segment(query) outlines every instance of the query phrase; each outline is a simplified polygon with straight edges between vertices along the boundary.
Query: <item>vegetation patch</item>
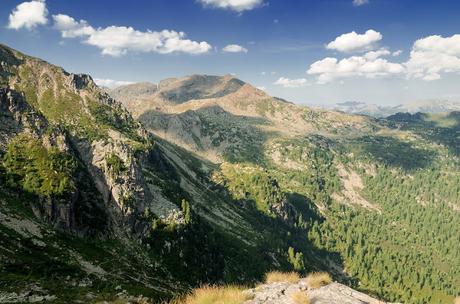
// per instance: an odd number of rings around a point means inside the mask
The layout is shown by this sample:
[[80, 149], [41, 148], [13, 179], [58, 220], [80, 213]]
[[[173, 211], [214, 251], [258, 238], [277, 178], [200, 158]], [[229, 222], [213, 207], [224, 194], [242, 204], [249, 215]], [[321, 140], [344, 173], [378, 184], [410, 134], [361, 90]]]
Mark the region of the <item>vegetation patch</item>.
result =
[[126, 135], [129, 138], [137, 142], [143, 142], [143, 138], [139, 136], [137, 132], [139, 127], [138, 125], [129, 113], [122, 109], [120, 105], [109, 106], [98, 102], [90, 102], [90, 110], [96, 121], [98, 125], [103, 125], [107, 127], [115, 129]]
[[267, 273], [265, 277], [265, 283], [268, 284], [276, 283], [280, 282], [293, 283], [297, 283], [300, 279], [300, 275], [296, 272], [287, 272], [273, 271], [268, 273]]
[[127, 169], [123, 161], [114, 153], [113, 153], [106, 157], [106, 162], [107, 166], [111, 173], [113, 177], [116, 177], [126, 171]]
[[255, 202], [255, 207], [260, 211], [269, 216], [274, 216], [270, 210], [271, 206], [282, 201], [285, 197], [280, 188], [276, 179], [271, 176], [269, 172], [258, 166], [244, 165], [239, 165], [223, 164], [221, 167], [221, 174], [217, 172], [214, 176], [214, 180], [218, 183], [225, 185], [234, 198], [238, 200], [251, 200]]
[[60, 151], [55, 146], [48, 149], [44, 147], [40, 141], [29, 135], [21, 134], [16, 137], [8, 144], [7, 151], [3, 159], [3, 165], [6, 171], [7, 184], [16, 188], [21, 188], [26, 191], [35, 194], [45, 196], [58, 196], [75, 191], [76, 185], [74, 178], [75, 173], [78, 167], [77, 161], [70, 155]]
[[418, 147], [417, 143], [404, 141], [395, 137], [387, 136], [366, 136], [359, 139], [357, 143], [360, 150], [379, 162], [390, 167], [400, 168], [407, 171], [412, 171], [428, 167], [433, 161], [436, 155], [434, 151], [424, 147]]

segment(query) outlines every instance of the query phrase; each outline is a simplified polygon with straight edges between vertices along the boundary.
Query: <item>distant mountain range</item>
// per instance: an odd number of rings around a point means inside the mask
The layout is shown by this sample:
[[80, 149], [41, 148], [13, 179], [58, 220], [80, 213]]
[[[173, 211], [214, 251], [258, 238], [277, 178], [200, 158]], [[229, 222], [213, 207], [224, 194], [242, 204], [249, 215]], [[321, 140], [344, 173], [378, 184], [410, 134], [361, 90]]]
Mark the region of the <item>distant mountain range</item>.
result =
[[350, 101], [329, 105], [318, 105], [320, 108], [345, 112], [346, 113], [367, 115], [379, 118], [386, 117], [399, 113], [409, 113], [413, 114], [418, 112], [425, 113], [446, 113], [460, 110], [460, 101], [446, 100], [420, 100], [394, 106], [389, 106], [370, 104], [364, 102]]

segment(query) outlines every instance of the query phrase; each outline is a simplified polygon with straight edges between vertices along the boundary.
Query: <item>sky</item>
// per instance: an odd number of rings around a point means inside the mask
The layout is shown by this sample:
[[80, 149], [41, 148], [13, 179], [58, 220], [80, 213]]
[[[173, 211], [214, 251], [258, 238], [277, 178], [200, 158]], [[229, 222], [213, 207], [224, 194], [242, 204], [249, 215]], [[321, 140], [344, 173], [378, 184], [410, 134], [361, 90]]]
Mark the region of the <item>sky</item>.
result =
[[137, 0], [133, 1], [95, 0], [64, 1], [60, 0], [3, 0], [0, 15], [0, 42], [30, 55], [38, 57], [65, 68], [69, 72], [90, 74], [99, 84], [112, 87], [133, 82], [158, 82], [162, 79], [197, 74], [221, 75], [230, 74], [259, 88], [266, 90], [268, 94], [302, 104], [329, 104], [347, 101], [357, 101], [387, 105], [427, 99], [460, 99], [460, 1], [454, 0], [206, 0]]

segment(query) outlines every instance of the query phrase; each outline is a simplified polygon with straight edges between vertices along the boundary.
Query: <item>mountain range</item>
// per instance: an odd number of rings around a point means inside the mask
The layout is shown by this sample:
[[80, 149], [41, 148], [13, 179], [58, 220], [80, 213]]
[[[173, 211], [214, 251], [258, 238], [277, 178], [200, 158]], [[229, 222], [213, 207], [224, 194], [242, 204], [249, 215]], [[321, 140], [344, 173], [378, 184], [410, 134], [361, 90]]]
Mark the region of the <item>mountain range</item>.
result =
[[[0, 302], [44, 301], [54, 303], [84, 302], [144, 303], [168, 300], [201, 285], [234, 284], [254, 286], [270, 271], [294, 271], [303, 274], [325, 270], [337, 281], [382, 300], [410, 303], [451, 303], [460, 292], [460, 246], [458, 240], [460, 221], [460, 112], [440, 113], [398, 113], [384, 119], [305, 107], [274, 97], [232, 76], [196, 75], [165, 80], [157, 84], [143, 83], [128, 85], [111, 90], [99, 88], [89, 75], [68, 73], [61, 68], [0, 44], [0, 283]], [[342, 290], [341, 284], [330, 286]]]
[[351, 101], [344, 102], [331, 105], [322, 105], [316, 106], [321, 108], [355, 114], [367, 115], [380, 118], [385, 117], [399, 113], [409, 113], [413, 114], [418, 113], [429, 113], [433, 114], [442, 113], [447, 113], [455, 111], [460, 111], [460, 101], [432, 99], [433, 100], [420, 100], [394, 106], [387, 106], [372, 104], [368, 104], [363, 102]]

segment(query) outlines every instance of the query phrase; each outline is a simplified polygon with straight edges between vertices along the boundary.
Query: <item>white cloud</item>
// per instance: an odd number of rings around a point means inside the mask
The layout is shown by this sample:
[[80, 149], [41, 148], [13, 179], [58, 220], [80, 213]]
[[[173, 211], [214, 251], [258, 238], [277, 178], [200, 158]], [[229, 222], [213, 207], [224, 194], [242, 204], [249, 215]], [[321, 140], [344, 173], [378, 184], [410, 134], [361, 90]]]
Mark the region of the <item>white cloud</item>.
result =
[[95, 78], [94, 80], [97, 85], [103, 87], [114, 88], [125, 85], [133, 84], [135, 82], [125, 81], [121, 81], [109, 79], [103, 79]]
[[[403, 74], [410, 79], [419, 79], [427, 81], [432, 81], [441, 79], [443, 74], [448, 73], [455, 73], [460, 74], [460, 33], [449, 37], [443, 37], [439, 35], [434, 35], [422, 38], [414, 42], [411, 52], [409, 60], [403, 63], [395, 63], [381, 57], [387, 56], [398, 57], [404, 52], [400, 50], [392, 52], [384, 48], [368, 52], [362, 55], [341, 59], [333, 58], [329, 57], [311, 64], [307, 74], [318, 76], [318, 83], [327, 83], [338, 79], [342, 79], [350, 77], [359, 77], [372, 78]], [[339, 42], [334, 45], [335, 49], [341, 50], [350, 49], [345, 46], [351, 45], [352, 36], [356, 37], [356, 33], [345, 39], [341, 39], [344, 35], [337, 38], [335, 42]], [[381, 39], [374, 39], [375, 42]]]
[[401, 55], [403, 52], [403, 50], [398, 50], [392, 53], [393, 58], [394, 57], [397, 57]]
[[20, 4], [13, 10], [9, 16], [9, 21], [8, 28], [17, 30], [23, 28], [30, 30], [40, 25], [44, 25], [48, 23], [47, 15], [48, 17], [48, 12], [45, 1], [35, 0], [36, 1], [24, 2]]
[[266, 91], [266, 87], [264, 86], [258, 86], [257, 89], [264, 91]]
[[247, 53], [248, 51], [249, 50], [239, 45], [233, 44], [230, 45], [228, 45], [223, 48], [222, 51], [228, 53]]
[[405, 71], [403, 64], [389, 62], [388, 60], [381, 58], [381, 56], [385, 56], [390, 54], [390, 52], [386, 50], [380, 50], [375, 52], [369, 52], [361, 56], [354, 56], [340, 60], [329, 57], [312, 64], [306, 74], [318, 76], [318, 83], [323, 84], [331, 82], [335, 80], [353, 77], [357, 77], [374, 78], [400, 74]]
[[53, 15], [54, 27], [60, 31], [63, 38], [73, 38], [85, 36], [89, 36], [95, 32], [95, 29], [92, 27], [84, 20], [77, 21], [73, 18], [69, 16], [61, 14]]
[[251, 10], [258, 7], [263, 5], [264, 1], [262, 0], [197, 0], [200, 2], [204, 5], [207, 6], [223, 9], [228, 9], [233, 10], [238, 12], [242, 12], [246, 10]]
[[358, 34], [354, 31], [349, 33], [343, 34], [330, 43], [326, 47], [327, 49], [336, 50], [342, 52], [359, 52], [368, 51], [374, 49], [377, 42], [382, 40], [383, 36], [378, 32], [374, 30], [370, 29], [363, 34]]
[[212, 48], [210, 44], [204, 41], [198, 42], [186, 39], [186, 33], [168, 30], [158, 31], [138, 31], [131, 27], [117, 26], [109, 26], [105, 28], [99, 28], [95, 29], [84, 20], [77, 21], [73, 18], [69, 16], [60, 14], [62, 15], [53, 15], [55, 26], [60, 31], [63, 38], [82, 38], [84, 43], [98, 47], [104, 55], [117, 56], [123, 55], [130, 51], [147, 53], [150, 52], [164, 54], [179, 52], [191, 54], [200, 54], [209, 52]]
[[364, 54], [364, 57], [368, 60], [373, 61], [371, 60], [375, 60], [378, 58], [390, 55], [392, 53], [388, 50], [383, 48], [380, 49], [375, 51], [370, 51]]
[[356, 6], [360, 6], [364, 5], [369, 4], [369, 0], [353, 0], [353, 5]]
[[410, 55], [410, 59], [404, 64], [407, 68], [409, 78], [420, 79], [431, 81], [440, 79], [442, 73], [460, 73], [460, 34], [457, 34], [450, 37], [444, 37], [437, 35], [435, 35], [423, 38], [416, 41], [413, 46]]
[[281, 77], [273, 84], [278, 85], [285, 87], [283, 88], [297, 88], [302, 87], [308, 85], [307, 79], [303, 78], [297, 79], [291, 79], [283, 77]]

